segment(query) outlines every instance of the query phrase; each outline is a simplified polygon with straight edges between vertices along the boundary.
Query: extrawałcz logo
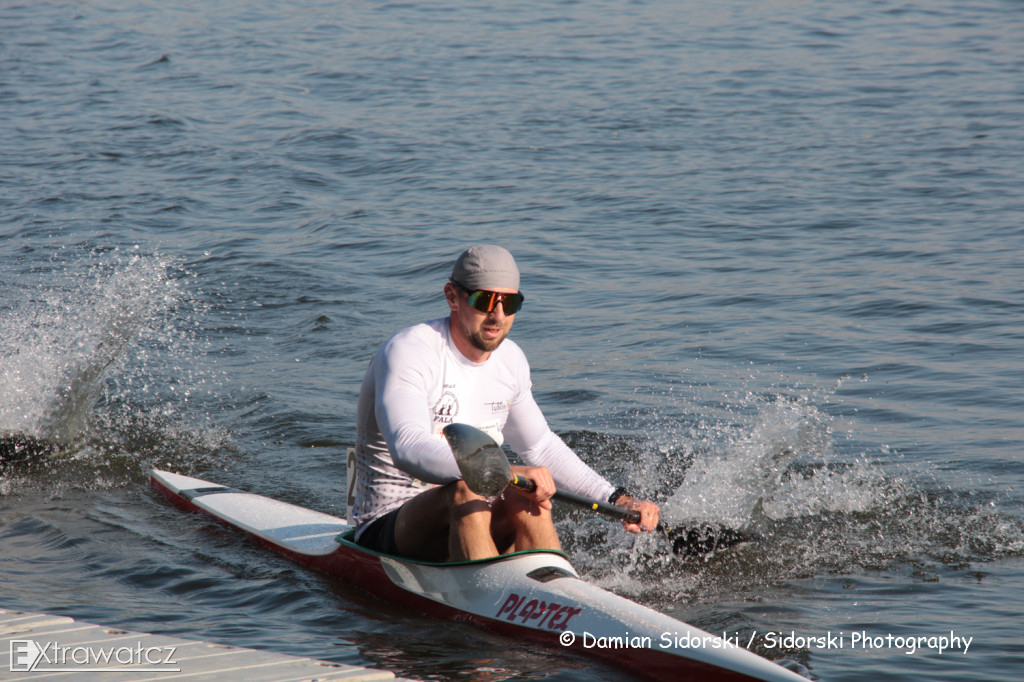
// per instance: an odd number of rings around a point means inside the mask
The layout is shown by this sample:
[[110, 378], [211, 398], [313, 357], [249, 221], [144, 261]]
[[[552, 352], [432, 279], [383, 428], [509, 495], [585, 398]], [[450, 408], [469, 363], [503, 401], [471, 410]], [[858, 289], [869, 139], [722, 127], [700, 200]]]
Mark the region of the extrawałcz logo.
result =
[[137, 672], [181, 672], [175, 660], [176, 646], [145, 646], [140, 642], [134, 645], [106, 646], [64, 646], [54, 642], [39, 643], [33, 640], [11, 640], [10, 641], [10, 672], [115, 672], [129, 670]]

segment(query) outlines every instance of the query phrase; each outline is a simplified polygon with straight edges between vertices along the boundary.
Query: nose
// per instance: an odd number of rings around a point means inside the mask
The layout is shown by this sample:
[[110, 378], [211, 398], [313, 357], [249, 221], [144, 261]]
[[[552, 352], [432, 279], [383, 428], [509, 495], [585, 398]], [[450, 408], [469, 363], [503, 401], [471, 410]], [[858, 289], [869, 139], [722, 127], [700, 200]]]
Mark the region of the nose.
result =
[[502, 321], [506, 316], [504, 308], [503, 299], [500, 299], [496, 302], [494, 307], [488, 315], [491, 316], [497, 321]]

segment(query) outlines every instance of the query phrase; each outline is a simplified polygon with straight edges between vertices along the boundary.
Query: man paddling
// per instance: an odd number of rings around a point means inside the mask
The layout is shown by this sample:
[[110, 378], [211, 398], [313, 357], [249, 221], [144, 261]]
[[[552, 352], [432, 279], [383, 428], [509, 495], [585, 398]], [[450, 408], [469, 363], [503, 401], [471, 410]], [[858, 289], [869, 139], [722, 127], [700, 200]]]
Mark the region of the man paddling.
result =
[[[518, 345], [505, 339], [524, 298], [519, 289], [519, 270], [511, 254], [501, 246], [475, 245], [457, 258], [444, 291], [450, 315], [403, 330], [387, 341], [376, 354], [363, 379], [358, 406], [356, 456], [357, 482], [353, 515], [358, 543], [382, 552], [435, 561], [485, 558], [516, 550], [561, 548], [551, 515], [551, 500], [557, 487], [640, 511], [641, 523], [625, 525], [633, 533], [656, 528], [660, 509], [653, 503], [634, 499], [588, 467], [550, 430], [532, 395], [528, 362]], [[476, 494], [465, 484], [441, 429], [454, 422], [471, 424], [489, 433], [499, 444], [505, 439], [527, 464], [512, 468], [514, 474], [537, 484], [533, 493], [511, 488], [492, 501]]]

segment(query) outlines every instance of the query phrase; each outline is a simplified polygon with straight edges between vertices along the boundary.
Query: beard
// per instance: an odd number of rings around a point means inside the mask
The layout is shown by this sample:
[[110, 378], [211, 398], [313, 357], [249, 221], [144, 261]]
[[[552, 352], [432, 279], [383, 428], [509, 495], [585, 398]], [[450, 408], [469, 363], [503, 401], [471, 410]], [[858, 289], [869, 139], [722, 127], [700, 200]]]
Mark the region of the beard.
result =
[[508, 329], [505, 329], [501, 335], [493, 339], [488, 339], [483, 336], [482, 332], [476, 332], [468, 335], [471, 343], [476, 348], [482, 351], [489, 352], [493, 351], [499, 347], [508, 334]]

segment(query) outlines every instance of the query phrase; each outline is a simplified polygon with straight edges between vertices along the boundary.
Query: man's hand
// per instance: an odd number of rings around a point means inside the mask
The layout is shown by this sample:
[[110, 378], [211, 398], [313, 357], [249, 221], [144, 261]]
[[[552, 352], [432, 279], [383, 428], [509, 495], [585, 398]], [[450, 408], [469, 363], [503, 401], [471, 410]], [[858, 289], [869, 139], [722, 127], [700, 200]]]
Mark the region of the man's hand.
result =
[[514, 486], [509, 487], [515, 491], [534, 500], [542, 509], [552, 509], [552, 504], [550, 499], [555, 493], [557, 489], [551, 473], [547, 467], [540, 467], [516, 465], [511, 467], [512, 473], [520, 478], [532, 481], [537, 488], [533, 491], [527, 491]]
[[638, 533], [642, 531], [653, 531], [658, 525], [660, 510], [658, 506], [652, 502], [638, 500], [627, 495], [622, 495], [615, 501], [615, 505], [631, 510], [638, 510], [641, 515], [640, 524], [623, 522], [624, 527], [631, 532]]

